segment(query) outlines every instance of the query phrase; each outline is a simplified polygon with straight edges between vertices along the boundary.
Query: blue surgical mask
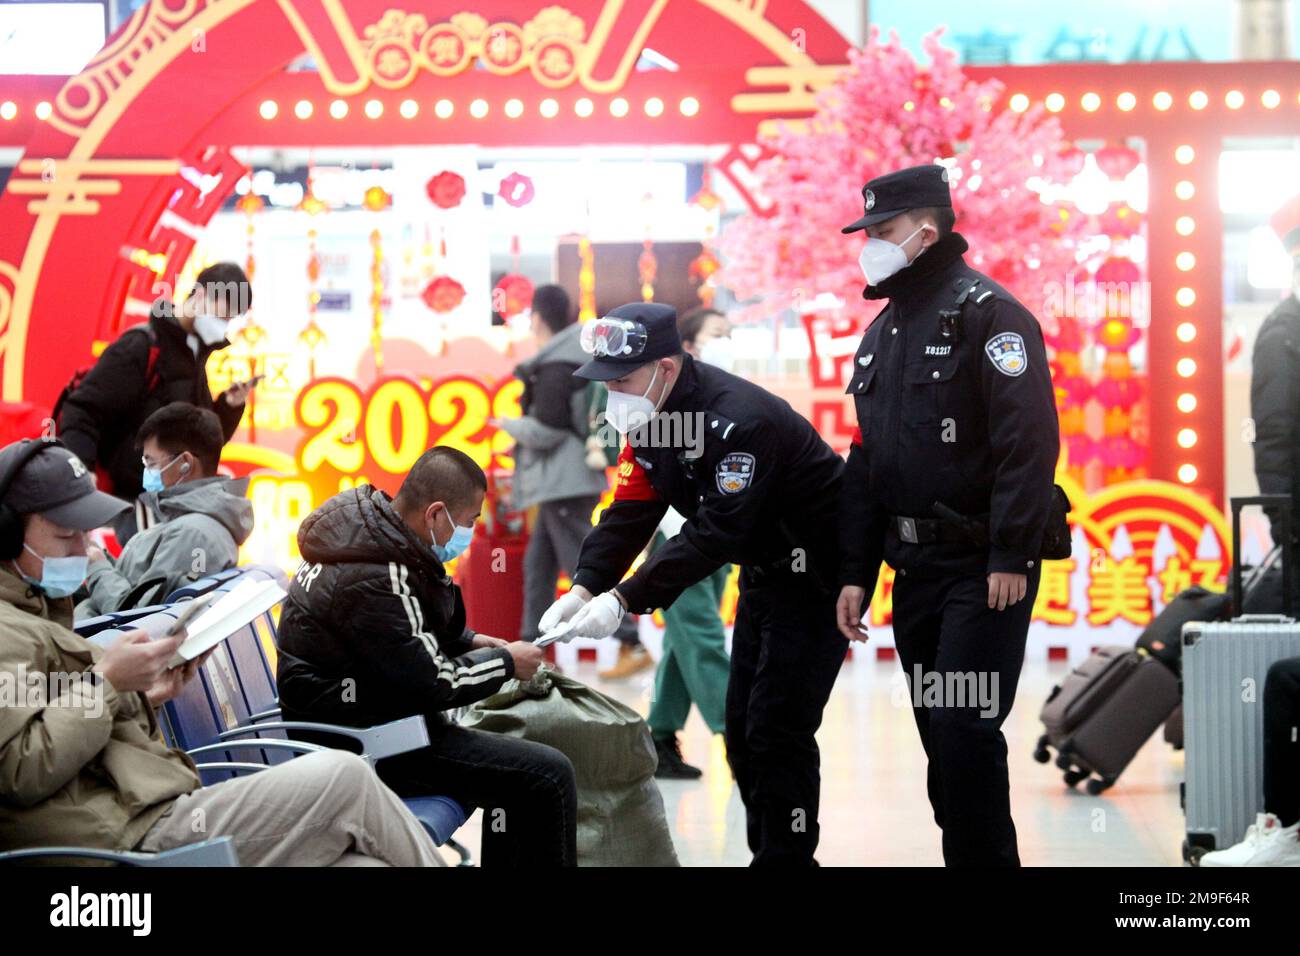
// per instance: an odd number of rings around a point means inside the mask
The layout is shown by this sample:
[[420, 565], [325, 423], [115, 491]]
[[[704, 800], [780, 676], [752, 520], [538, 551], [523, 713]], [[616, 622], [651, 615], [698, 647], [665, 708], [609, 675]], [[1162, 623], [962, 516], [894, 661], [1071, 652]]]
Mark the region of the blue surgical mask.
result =
[[[435, 538], [432, 544], [433, 554], [444, 564], [456, 558], [466, 551], [472, 542], [474, 526], [463, 527], [453, 524], [453, 534], [446, 544], [438, 545]], [[447, 518], [450, 522], [450, 513]]]
[[142, 478], [143, 491], [148, 492], [160, 492], [164, 490], [163, 473], [179, 460], [179, 455], [162, 468], [144, 467]]
[[23, 574], [24, 580], [37, 587], [48, 596], [54, 598], [68, 597], [75, 593], [86, 579], [89, 558], [85, 555], [55, 558], [47, 558], [40, 555], [24, 543], [23, 548], [42, 561], [42, 578], [38, 581]]

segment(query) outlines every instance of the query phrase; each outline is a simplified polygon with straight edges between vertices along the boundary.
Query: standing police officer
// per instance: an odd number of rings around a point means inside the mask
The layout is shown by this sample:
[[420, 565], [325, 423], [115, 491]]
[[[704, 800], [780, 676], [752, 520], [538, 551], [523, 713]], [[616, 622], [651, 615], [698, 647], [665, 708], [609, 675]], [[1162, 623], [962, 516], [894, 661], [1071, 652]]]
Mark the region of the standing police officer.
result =
[[[726, 704], [727, 754], [747, 813], [747, 838], [756, 864], [811, 865], [818, 841], [819, 755], [814, 735], [848, 645], [836, 628], [835, 591], [838, 539], [835, 526], [843, 462], [789, 404], [754, 384], [683, 354], [672, 306], [633, 302], [584, 327], [584, 346], [595, 357], [574, 374], [609, 384], [608, 421], [626, 436], [613, 500], [583, 544], [573, 587], [546, 612], [539, 625], [544, 634], [569, 621], [569, 635], [602, 638], [613, 633], [626, 610], [645, 614], [671, 605], [684, 589], [733, 562], [742, 566]], [[657, 550], [626, 581], [621, 578], [655, 532], [669, 505], [687, 519], [678, 534]]]
[[[868, 239], [859, 260], [868, 282], [864, 298], [890, 300], [861, 340], [847, 392], [854, 396], [858, 421], [846, 468], [841, 507], [840, 631], [851, 640], [867, 640], [861, 616], [884, 559], [897, 571], [893, 589], [893, 624], [897, 650], [911, 689], [914, 716], [929, 760], [927, 785], [948, 865], [1019, 865], [1016, 836], [1010, 810], [1006, 743], [1000, 728], [1013, 702], [1039, 577], [1045, 530], [1059, 528], [1065, 512], [1054, 515], [1053, 473], [1060, 446], [1054, 398], [1041, 331], [1035, 319], [1010, 293], [965, 263], [966, 241], [951, 229], [955, 221], [945, 168], [933, 164], [899, 171], [871, 180], [863, 189], [864, 215], [842, 232], [867, 231]], [[927, 692], [935, 686], [945, 689], [938, 707]]]

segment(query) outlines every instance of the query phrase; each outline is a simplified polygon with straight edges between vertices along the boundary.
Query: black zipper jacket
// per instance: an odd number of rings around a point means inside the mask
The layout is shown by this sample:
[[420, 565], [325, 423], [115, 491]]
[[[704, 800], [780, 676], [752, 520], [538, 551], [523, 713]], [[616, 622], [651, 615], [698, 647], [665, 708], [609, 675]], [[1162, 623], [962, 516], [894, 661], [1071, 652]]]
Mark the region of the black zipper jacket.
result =
[[468, 629], [461, 594], [429, 547], [404, 524], [385, 492], [364, 484], [336, 495], [305, 518], [299, 530], [299, 544], [304, 560], [292, 579], [278, 630], [279, 657], [277, 681], [284, 719], [318, 721], [354, 726], [370, 726], [414, 715], [425, 714], [432, 731], [443, 721], [441, 711], [487, 698], [514, 674], [513, 660], [503, 648], [470, 650], [474, 632]]
[[[183, 401], [215, 412], [221, 422], [225, 441], [229, 441], [238, 427], [245, 408], [244, 403], [234, 406], [212, 396], [206, 373], [206, 363], [211, 353], [229, 345], [224, 341], [214, 346], [200, 345], [196, 356], [187, 342], [187, 334], [174, 318], [172, 302], [161, 298], [152, 305], [149, 323], [153, 338], [137, 332], [122, 335], [106, 349], [75, 391], [68, 395], [60, 415], [60, 439], [91, 468], [101, 464], [113, 482], [113, 494], [131, 501], [142, 491], [142, 467], [136, 437], [141, 425], [152, 413], [172, 402]], [[151, 391], [146, 377], [150, 348], [160, 349], [154, 370], [158, 383]]]
[[[596, 594], [617, 586], [632, 612], [643, 613], [670, 606], [682, 591], [726, 564], [794, 572], [813, 587], [826, 591], [835, 583], [838, 546], [835, 525], [843, 460], [820, 437], [811, 424], [783, 399], [746, 380], [686, 356], [678, 379], [657, 419], [633, 432], [621, 452], [614, 499], [583, 544], [574, 581]], [[687, 519], [680, 532], [654, 552], [627, 581], [619, 581], [654, 533], [669, 504]], [[657, 447], [637, 443], [650, 438], [657, 422], [664, 426]]]
[[[866, 298], [889, 298], [889, 304], [868, 328], [856, 353], [847, 393], [854, 397], [858, 424], [845, 471], [840, 518], [842, 549], [840, 581], [873, 590], [882, 558], [896, 569], [930, 575], [1005, 572], [1026, 574], [1039, 563], [1041, 544], [1051, 508], [1055, 467], [1059, 453], [1059, 428], [1045, 345], [1038, 321], [1007, 290], [965, 263], [966, 240], [954, 233], [935, 244], [909, 266], [863, 293]], [[989, 544], [983, 547], [962, 540], [921, 543], [901, 541], [895, 518], [936, 519], [936, 502], [987, 525]]]

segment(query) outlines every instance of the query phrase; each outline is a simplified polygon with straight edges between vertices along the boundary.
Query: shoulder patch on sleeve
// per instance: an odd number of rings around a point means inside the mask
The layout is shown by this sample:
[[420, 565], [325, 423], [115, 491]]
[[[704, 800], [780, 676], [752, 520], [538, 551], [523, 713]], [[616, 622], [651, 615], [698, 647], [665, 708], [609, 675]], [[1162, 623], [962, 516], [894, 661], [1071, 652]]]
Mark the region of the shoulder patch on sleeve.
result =
[[740, 452], [726, 454], [719, 462], [716, 471], [716, 481], [719, 491], [724, 495], [736, 494], [743, 491], [751, 484], [756, 466], [756, 459], [752, 454]]
[[986, 354], [996, 369], [1004, 375], [1015, 377], [1024, 373], [1028, 365], [1028, 357], [1023, 338], [1019, 333], [1011, 332], [997, 333], [987, 341], [984, 347]]

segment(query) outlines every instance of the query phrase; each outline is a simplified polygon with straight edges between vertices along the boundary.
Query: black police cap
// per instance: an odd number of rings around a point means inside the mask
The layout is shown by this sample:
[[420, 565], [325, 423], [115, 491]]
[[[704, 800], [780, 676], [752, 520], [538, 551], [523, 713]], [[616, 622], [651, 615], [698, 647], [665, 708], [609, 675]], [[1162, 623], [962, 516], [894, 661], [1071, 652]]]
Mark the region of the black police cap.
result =
[[635, 355], [615, 357], [611, 356], [595, 356], [574, 372], [574, 376], [597, 381], [606, 381], [622, 377], [639, 367], [657, 359], [675, 355], [683, 352], [677, 325], [677, 311], [673, 306], [661, 303], [634, 302], [619, 306], [606, 314], [605, 318], [627, 319], [641, 323], [646, 333], [645, 346]]
[[952, 206], [947, 168], [934, 164], [903, 169], [872, 179], [862, 188], [864, 216], [842, 229], [842, 233], [853, 233], [913, 209]]

